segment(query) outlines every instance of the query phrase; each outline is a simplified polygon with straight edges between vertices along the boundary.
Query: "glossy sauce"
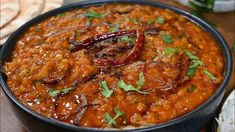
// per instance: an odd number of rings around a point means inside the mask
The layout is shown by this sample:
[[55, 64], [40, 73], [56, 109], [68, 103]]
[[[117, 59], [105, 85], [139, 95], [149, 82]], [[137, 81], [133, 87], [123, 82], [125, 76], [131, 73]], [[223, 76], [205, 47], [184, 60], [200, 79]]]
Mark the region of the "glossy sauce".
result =
[[[111, 127], [121, 127], [132, 126], [136, 127], [156, 124], [168, 121], [191, 111], [204, 102], [216, 91], [220, 83], [223, 79], [224, 65], [224, 59], [218, 46], [213, 38], [205, 31], [187, 19], [171, 11], [149, 6], [113, 4], [101, 6], [79, 9], [75, 9], [49, 18], [30, 28], [18, 41], [13, 53], [12, 58], [9, 62], [5, 63], [4, 68], [8, 78], [8, 84], [11, 90], [18, 99], [28, 107], [39, 113], [48, 117], [72, 124], [85, 127], [96, 127], [100, 128]], [[154, 28], [158, 30], [154, 33], [145, 33], [144, 40], [144, 48], [141, 55], [138, 59], [126, 62], [124, 65], [116, 66], [100, 66], [93, 62], [93, 58], [113, 58], [117, 59], [126, 55], [133, 48], [134, 42], [126, 41], [122, 37], [106, 40], [74, 52], [70, 50], [71, 44], [73, 47], [73, 42], [81, 42], [86, 39], [97, 35], [109, 33], [113, 28], [116, 30], [135, 30], [139, 28]], [[137, 88], [140, 72], [144, 74], [144, 85], [139, 89], [148, 94], [144, 94], [134, 91], [125, 91], [117, 85], [118, 81], [123, 80], [126, 84], [130, 84]], [[203, 64], [202, 66], [197, 66], [194, 75], [190, 77], [186, 75], [193, 62], [187, 55], [185, 51], [189, 51], [194, 55], [198, 57]], [[116, 108], [125, 113], [115, 119], [118, 125], [110, 124], [105, 120], [105, 113], [109, 113], [112, 118], [116, 115], [114, 108]], [[109, 90], [114, 90], [110, 97], [105, 97], [102, 93], [102, 87], [98, 84], [106, 80]], [[54, 96], [50, 96], [52, 91], [63, 89], [73, 87], [73, 90]], [[167, 55], [163, 53], [169, 47], [180, 50], [172, 55]], [[86, 14], [90, 11], [94, 11], [100, 15], [93, 17], [88, 17]], [[169, 34], [171, 42], [167, 43], [162, 34]], [[202, 71], [208, 70], [216, 79], [214, 80]], [[127, 37], [135, 41], [136, 37], [134, 34]]]

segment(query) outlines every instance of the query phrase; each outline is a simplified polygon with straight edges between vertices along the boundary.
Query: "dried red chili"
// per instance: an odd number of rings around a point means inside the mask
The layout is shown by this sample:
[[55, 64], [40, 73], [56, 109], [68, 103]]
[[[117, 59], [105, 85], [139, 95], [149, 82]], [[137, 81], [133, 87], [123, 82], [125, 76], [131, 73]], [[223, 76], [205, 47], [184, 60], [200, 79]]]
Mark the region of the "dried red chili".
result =
[[144, 31], [141, 29], [137, 29], [136, 32], [137, 39], [135, 45], [132, 50], [131, 52], [130, 52], [122, 58], [117, 60], [105, 59], [94, 59], [94, 62], [99, 65], [101, 66], [114, 65], [121, 65], [129, 61], [134, 60], [140, 57], [143, 49], [144, 47]]
[[125, 35], [129, 35], [137, 32], [135, 31], [137, 30], [123, 30], [119, 31], [111, 33], [99, 35], [96, 35], [96, 36], [85, 39], [83, 42], [77, 42], [73, 45], [76, 46], [72, 49], [70, 50], [73, 51], [77, 51], [83, 48], [85, 48], [95, 43], [103, 41], [108, 39], [117, 37]]
[[127, 55], [122, 58], [117, 60], [105, 59], [94, 59], [94, 62], [99, 65], [101, 66], [114, 65], [121, 65], [129, 61], [134, 60], [140, 57], [141, 54], [144, 47], [144, 33], [143, 29], [140, 28], [136, 30], [131, 30], [119, 31], [111, 33], [99, 35], [92, 37], [89, 38], [85, 40], [81, 43], [78, 43], [74, 44], [75, 46], [72, 50], [72, 51], [76, 51], [91, 45], [98, 42], [112, 38], [113, 38], [125, 35], [129, 35], [135, 33], [136, 33], [137, 39], [135, 45], [132, 50], [132, 51], [127, 54]]

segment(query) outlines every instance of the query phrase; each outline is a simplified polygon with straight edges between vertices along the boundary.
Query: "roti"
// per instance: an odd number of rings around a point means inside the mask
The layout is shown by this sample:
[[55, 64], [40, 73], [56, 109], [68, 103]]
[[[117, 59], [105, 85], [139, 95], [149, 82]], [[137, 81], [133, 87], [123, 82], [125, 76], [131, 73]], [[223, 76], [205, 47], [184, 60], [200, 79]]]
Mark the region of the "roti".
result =
[[44, 7], [44, 0], [20, 0], [20, 12], [18, 16], [12, 21], [6, 25], [1, 29], [1, 38], [3, 38], [7, 36], [13, 32], [18, 28], [24, 24], [26, 22], [32, 18], [36, 16], [41, 13]]
[[15, 18], [19, 13], [20, 8], [19, 1], [20, 0], [1, 0], [0, 3], [1, 7], [0, 5], [0, 21], [1, 19], [0, 24], [0, 28], [1, 28]]
[[45, 0], [45, 8], [44, 8], [42, 13], [44, 13], [59, 7], [63, 5], [63, 0]]

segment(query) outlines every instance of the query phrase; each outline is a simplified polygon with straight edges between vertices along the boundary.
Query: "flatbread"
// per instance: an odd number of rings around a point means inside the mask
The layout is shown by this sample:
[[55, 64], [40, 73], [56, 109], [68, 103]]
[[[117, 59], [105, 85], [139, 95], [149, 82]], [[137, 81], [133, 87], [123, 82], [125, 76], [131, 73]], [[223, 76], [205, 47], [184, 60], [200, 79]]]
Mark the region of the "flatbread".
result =
[[63, 4], [63, 0], [45, 0], [45, 7], [42, 12], [43, 13], [47, 12], [54, 9], [62, 6]]
[[1, 11], [0, 16], [0, 28], [1, 28], [15, 18], [19, 13], [20, 9], [19, 0], [0, 0], [0, 13]]
[[41, 13], [44, 8], [44, 0], [20, 0], [20, 12], [18, 16], [12, 21], [6, 25], [2, 28], [0, 34], [0, 38], [3, 38], [7, 36], [12, 33], [26, 22], [30, 20], [32, 18], [36, 16]]

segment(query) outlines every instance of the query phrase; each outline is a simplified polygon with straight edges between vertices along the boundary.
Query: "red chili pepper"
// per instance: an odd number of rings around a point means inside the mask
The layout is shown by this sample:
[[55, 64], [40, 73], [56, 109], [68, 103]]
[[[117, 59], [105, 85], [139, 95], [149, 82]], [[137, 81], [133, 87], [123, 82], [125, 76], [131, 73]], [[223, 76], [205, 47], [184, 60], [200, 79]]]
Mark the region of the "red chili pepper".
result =
[[127, 54], [127, 55], [122, 58], [118, 60], [104, 59], [94, 59], [94, 62], [99, 65], [102, 66], [113, 65], [117, 65], [115, 66], [121, 65], [129, 61], [134, 60], [140, 57], [143, 49], [144, 47], [144, 30], [140, 28], [136, 30], [131, 30], [119, 31], [111, 33], [99, 35], [92, 37], [89, 38], [84, 40], [84, 41], [80, 43], [78, 42], [74, 44], [75, 47], [70, 51], [77, 51], [81, 49], [94, 44], [95, 43], [112, 38], [113, 38], [125, 35], [129, 35], [135, 33], [137, 37], [135, 45], [132, 50], [132, 51]]
[[82, 43], [78, 42], [74, 44], [75, 47], [71, 50], [73, 51], [77, 51], [83, 48], [87, 48], [86, 47], [98, 42], [100, 42], [108, 39], [117, 37], [125, 35], [129, 35], [137, 32], [135, 31], [137, 30], [127, 30], [123, 31], [124, 30], [120, 31], [119, 31], [111, 33], [99, 35], [85, 39]]
[[133, 32], [137, 31], [136, 32], [137, 39], [135, 45], [132, 50], [131, 52], [130, 52], [122, 58], [117, 60], [103, 59], [94, 59], [94, 62], [99, 65], [102, 66], [113, 65], [117, 65], [115, 66], [121, 65], [129, 61], [134, 60], [140, 57], [143, 49], [144, 47], [144, 32], [143, 30], [139, 28], [140, 29], [138, 29], [134, 31], [130, 31]]

